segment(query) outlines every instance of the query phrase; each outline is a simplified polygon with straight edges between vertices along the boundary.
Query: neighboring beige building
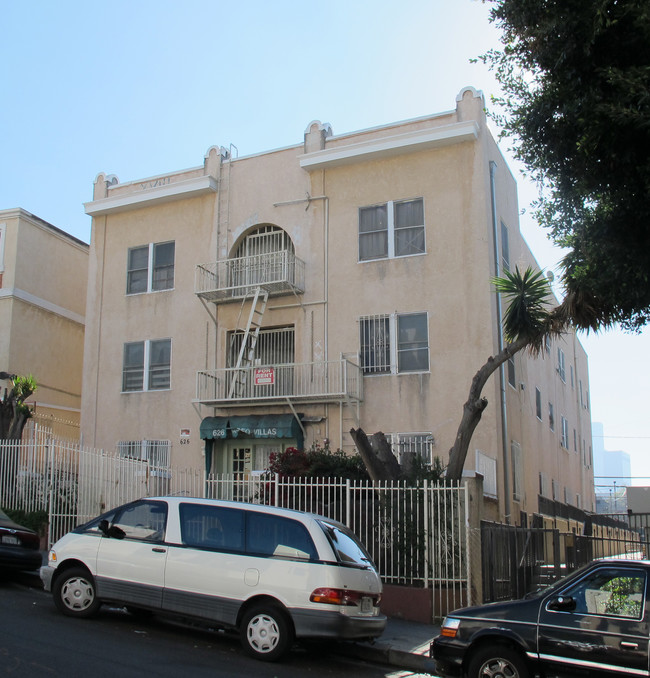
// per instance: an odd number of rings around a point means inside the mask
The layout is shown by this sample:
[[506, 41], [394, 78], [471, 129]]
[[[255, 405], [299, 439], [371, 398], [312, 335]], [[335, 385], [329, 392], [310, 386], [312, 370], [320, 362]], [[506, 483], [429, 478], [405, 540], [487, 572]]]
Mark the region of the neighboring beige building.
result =
[[[35, 406], [38, 421], [46, 424], [61, 436], [78, 438], [80, 414], [89, 245], [22, 209], [0, 210], [0, 371], [21, 375], [32, 374], [36, 379], [39, 388], [27, 402]], [[0, 387], [8, 387], [10, 382], [1, 382]]]
[[[468, 87], [458, 95], [455, 110], [335, 137], [329, 125], [311, 122], [300, 145], [239, 158], [223, 148], [210, 148], [201, 167], [126, 183], [100, 173], [86, 211], [93, 218], [88, 297], [82, 415], [84, 443], [179, 466], [204, 463], [213, 472], [255, 473], [266, 468], [270, 453], [290, 447], [325, 443], [352, 453], [351, 427], [389, 434], [399, 455], [414, 452], [447, 459], [473, 374], [500, 345], [497, 299], [490, 282], [498, 267], [536, 265], [519, 231], [516, 183], [486, 126], [483, 95]], [[484, 474], [486, 516], [520, 521], [520, 511], [533, 515], [550, 499], [591, 511], [594, 503], [587, 356], [573, 335], [554, 341], [543, 360], [519, 354], [505, 372], [503, 389], [496, 374], [484, 389], [490, 403], [476, 431], [465, 469]]]

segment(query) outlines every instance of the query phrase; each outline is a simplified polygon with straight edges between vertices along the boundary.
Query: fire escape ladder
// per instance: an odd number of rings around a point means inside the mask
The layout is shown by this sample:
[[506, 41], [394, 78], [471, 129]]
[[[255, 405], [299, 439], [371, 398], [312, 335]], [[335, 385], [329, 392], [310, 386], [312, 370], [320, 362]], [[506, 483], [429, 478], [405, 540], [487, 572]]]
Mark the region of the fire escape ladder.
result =
[[268, 298], [268, 291], [262, 287], [258, 287], [248, 293], [242, 302], [242, 310], [248, 298], [253, 298], [247, 324], [242, 338], [237, 360], [229, 390], [228, 399], [243, 397], [245, 393], [245, 389], [249, 368], [253, 363], [256, 346]]

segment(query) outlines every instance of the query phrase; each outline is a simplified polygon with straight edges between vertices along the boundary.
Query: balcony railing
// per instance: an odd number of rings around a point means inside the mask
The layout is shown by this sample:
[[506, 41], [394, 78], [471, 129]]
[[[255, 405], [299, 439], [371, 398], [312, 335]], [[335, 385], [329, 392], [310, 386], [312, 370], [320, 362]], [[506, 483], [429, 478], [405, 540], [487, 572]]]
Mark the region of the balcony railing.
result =
[[260, 286], [265, 288], [271, 296], [294, 293], [304, 293], [304, 285], [305, 263], [289, 251], [282, 251], [201, 264], [196, 267], [195, 284], [195, 293], [206, 300], [216, 302], [225, 302], [241, 299], [253, 288]]
[[315, 403], [346, 400], [361, 401], [363, 380], [360, 367], [346, 359], [336, 361], [268, 366], [252, 366], [241, 368], [229, 368], [213, 370], [202, 370], [197, 373], [197, 401], [203, 404], [224, 407], [231, 405], [253, 405], [262, 403], [294, 401]]

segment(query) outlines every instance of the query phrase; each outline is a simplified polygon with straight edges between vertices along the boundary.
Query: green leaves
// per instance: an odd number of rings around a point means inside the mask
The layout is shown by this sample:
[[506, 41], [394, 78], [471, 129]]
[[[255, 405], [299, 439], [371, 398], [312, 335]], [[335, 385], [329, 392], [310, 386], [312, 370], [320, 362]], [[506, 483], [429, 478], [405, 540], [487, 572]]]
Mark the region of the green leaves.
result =
[[571, 250], [563, 262], [563, 277], [574, 307], [586, 299], [592, 308], [581, 314], [581, 325], [594, 330], [594, 322], [617, 323], [628, 329], [636, 330], [650, 321], [650, 140], [650, 2], [642, 0], [492, 0], [491, 20], [502, 30], [502, 50], [493, 50], [480, 57], [494, 72], [504, 92], [493, 100], [500, 110], [492, 116], [513, 145], [513, 151], [539, 186], [540, 195], [535, 207], [535, 218], [549, 231], [555, 243]]
[[520, 339], [525, 339], [532, 350], [538, 350], [542, 347], [545, 335], [553, 329], [548, 304], [551, 291], [547, 280], [541, 272], [528, 267], [522, 274], [517, 266], [514, 272], [508, 271], [504, 273], [504, 277], [492, 279], [497, 292], [504, 296], [507, 306], [503, 321], [504, 334], [508, 342], [512, 343]]

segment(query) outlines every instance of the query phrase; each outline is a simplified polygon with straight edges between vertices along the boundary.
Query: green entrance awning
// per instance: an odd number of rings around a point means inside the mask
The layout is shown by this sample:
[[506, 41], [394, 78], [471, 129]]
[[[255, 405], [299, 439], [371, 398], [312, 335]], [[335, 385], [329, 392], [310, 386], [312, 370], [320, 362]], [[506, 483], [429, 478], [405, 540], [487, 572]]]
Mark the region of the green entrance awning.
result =
[[228, 429], [228, 417], [205, 417], [200, 424], [200, 435], [201, 439], [224, 439], [227, 437]]
[[202, 439], [251, 438], [285, 438], [296, 439], [299, 445], [303, 442], [303, 432], [298, 420], [292, 414], [276, 414], [274, 415], [255, 415], [220, 417], [205, 417], [200, 426], [200, 435]]

